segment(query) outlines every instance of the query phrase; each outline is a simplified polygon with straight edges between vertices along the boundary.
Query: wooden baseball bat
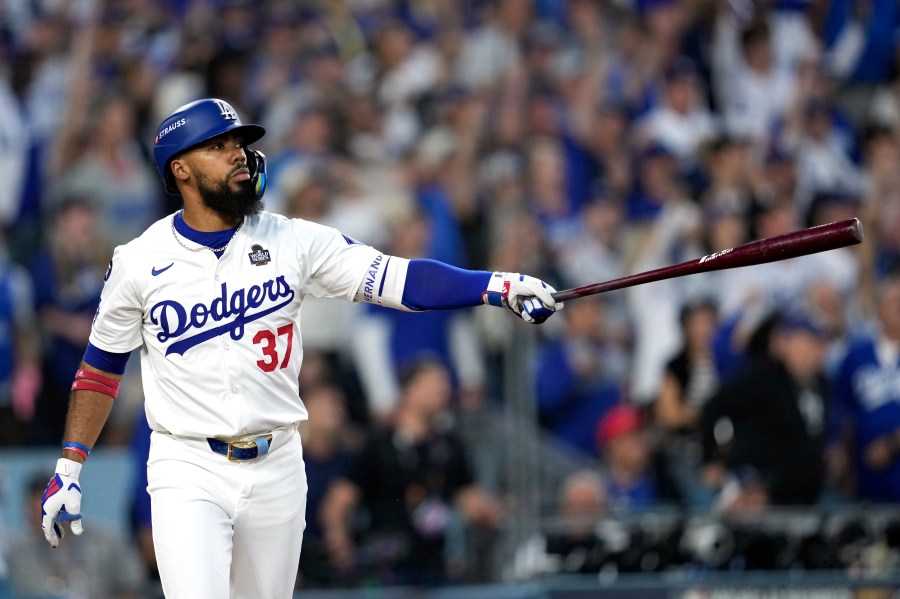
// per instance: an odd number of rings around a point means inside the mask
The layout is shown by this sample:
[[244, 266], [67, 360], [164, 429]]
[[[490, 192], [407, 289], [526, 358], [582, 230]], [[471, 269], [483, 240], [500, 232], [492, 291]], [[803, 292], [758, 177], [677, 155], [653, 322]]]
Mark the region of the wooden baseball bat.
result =
[[553, 296], [558, 302], [662, 280], [705, 272], [755, 265], [788, 259], [861, 243], [863, 239], [863, 229], [858, 217], [830, 223], [744, 244], [696, 259], [599, 283], [553, 292]]

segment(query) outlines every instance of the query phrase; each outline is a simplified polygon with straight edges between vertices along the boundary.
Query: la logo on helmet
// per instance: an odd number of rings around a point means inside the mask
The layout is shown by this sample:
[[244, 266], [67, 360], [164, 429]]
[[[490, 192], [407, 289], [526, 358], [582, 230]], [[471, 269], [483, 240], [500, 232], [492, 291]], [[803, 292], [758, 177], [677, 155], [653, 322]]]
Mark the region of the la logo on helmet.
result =
[[236, 112], [230, 104], [221, 100], [216, 99], [212, 101], [219, 107], [221, 114], [224, 119], [231, 120], [235, 121], [238, 120], [238, 116]]

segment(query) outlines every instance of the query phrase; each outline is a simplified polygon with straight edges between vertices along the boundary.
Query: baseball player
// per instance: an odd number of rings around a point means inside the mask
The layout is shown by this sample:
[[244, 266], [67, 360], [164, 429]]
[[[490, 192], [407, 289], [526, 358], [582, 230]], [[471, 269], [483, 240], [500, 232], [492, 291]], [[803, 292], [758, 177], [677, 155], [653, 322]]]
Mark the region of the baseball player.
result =
[[304, 530], [307, 485], [297, 424], [308, 416], [297, 391], [301, 365], [300, 308], [305, 295], [369, 302], [407, 311], [462, 308], [483, 303], [507, 308], [528, 322], [541, 323], [562, 306], [553, 300], [551, 287], [532, 277], [513, 273], [462, 270], [439, 262], [390, 256], [319, 224], [264, 212], [261, 200], [266, 184], [265, 155], [248, 147], [266, 133], [259, 125], [243, 124], [232, 106], [220, 99], [202, 99], [178, 108], [158, 126], [153, 155], [166, 192], [182, 195], [184, 209], [155, 223], [138, 238], [115, 249], [81, 368], [75, 373], [61, 456], [42, 499], [44, 536], [56, 548], [67, 522], [74, 534], [82, 534], [80, 472], [110, 412], [129, 353], [140, 347], [146, 414], [152, 430], [148, 469], [154, 543], [164, 592], [169, 599], [284, 598], [292, 595]]

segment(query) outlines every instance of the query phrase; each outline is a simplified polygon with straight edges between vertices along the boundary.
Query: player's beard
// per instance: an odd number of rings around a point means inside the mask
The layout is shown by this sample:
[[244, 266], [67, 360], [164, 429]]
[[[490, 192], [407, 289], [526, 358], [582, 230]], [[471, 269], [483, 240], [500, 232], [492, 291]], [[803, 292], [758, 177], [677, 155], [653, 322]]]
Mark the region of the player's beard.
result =
[[213, 185], [205, 175], [198, 176], [198, 189], [205, 205], [223, 216], [235, 219], [241, 219], [246, 216], [257, 214], [263, 210], [264, 206], [262, 201], [256, 197], [252, 180], [240, 181], [235, 182], [237, 186], [237, 191], [231, 185], [231, 179], [235, 173], [230, 173], [226, 179]]

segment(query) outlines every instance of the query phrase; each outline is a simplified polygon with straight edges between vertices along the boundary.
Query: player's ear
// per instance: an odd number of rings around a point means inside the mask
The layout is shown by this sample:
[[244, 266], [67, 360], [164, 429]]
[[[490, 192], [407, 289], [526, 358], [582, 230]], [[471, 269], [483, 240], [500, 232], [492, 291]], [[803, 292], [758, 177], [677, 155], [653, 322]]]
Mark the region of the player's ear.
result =
[[175, 179], [185, 182], [190, 178], [190, 167], [183, 158], [177, 158], [170, 162], [170, 168]]

